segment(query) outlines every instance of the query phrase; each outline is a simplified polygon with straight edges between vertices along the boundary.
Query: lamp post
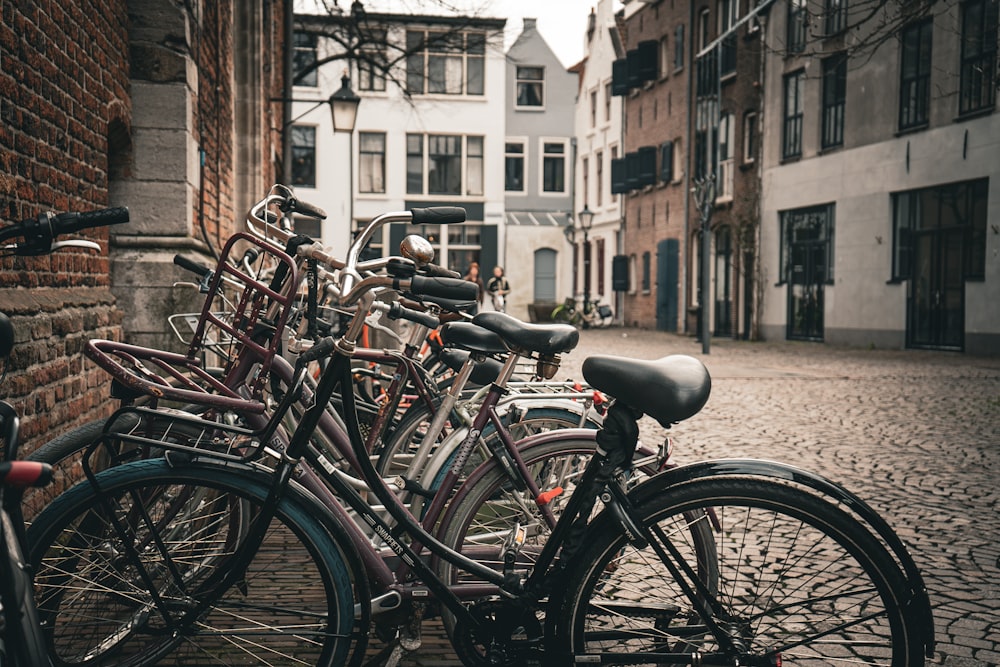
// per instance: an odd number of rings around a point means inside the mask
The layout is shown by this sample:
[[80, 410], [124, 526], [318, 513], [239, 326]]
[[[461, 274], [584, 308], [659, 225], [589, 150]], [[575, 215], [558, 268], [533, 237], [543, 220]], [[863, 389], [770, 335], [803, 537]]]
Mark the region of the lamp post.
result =
[[584, 313], [589, 313], [590, 309], [591, 256], [591, 249], [588, 235], [593, 223], [594, 214], [585, 203], [584, 209], [578, 213], [577, 217], [583, 232], [584, 272], [584, 302], [583, 309]]
[[349, 145], [348, 166], [349, 187], [348, 192], [348, 203], [349, 207], [348, 216], [349, 223], [348, 238], [349, 242], [353, 232], [353, 137], [357, 116], [357, 112], [361, 99], [351, 88], [349, 76], [345, 73], [341, 79], [341, 88], [331, 95], [328, 101], [330, 106], [334, 133], [344, 132], [348, 134]]

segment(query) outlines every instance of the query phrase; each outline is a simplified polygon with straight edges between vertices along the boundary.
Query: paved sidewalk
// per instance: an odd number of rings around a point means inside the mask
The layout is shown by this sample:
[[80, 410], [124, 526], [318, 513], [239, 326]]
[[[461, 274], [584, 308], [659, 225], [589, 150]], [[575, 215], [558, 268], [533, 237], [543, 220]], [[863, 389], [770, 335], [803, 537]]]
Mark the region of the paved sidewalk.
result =
[[[713, 394], [702, 413], [672, 429], [679, 462], [726, 457], [754, 457], [783, 461], [817, 472], [847, 486], [875, 507], [903, 538], [924, 574], [935, 609], [939, 664], [957, 667], [1000, 665], [1000, 357], [978, 357], [944, 352], [850, 349], [811, 343], [780, 342], [756, 343], [713, 339], [710, 354], [704, 357], [697, 340], [664, 333], [617, 328], [582, 331], [579, 348], [565, 357], [559, 377], [581, 378], [580, 368], [586, 355], [609, 354], [650, 359], [683, 352], [702, 359], [713, 376]], [[403, 665], [458, 664], [437, 627], [427, 622], [424, 648], [404, 660]], [[665, 434], [652, 420], [644, 419], [643, 438], [652, 445]]]

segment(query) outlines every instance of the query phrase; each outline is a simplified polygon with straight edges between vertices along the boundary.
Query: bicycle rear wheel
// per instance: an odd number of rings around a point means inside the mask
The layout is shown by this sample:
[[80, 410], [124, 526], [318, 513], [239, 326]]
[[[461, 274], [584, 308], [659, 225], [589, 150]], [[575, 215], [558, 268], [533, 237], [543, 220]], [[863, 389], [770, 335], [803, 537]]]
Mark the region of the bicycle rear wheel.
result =
[[214, 579], [230, 566], [247, 528], [267, 495], [269, 476], [207, 463], [173, 466], [160, 459], [124, 464], [97, 475], [100, 493], [89, 483], [79, 484], [58, 498], [36, 518], [28, 533], [29, 559], [36, 569], [36, 599], [55, 665], [130, 665], [161, 664], [234, 665], [344, 665], [355, 641], [364, 643], [363, 631], [354, 624], [354, 587], [358, 574], [352, 559], [313, 515], [317, 508], [294, 488], [289, 488], [250, 564], [238, 583], [221, 591]]
[[[705, 664], [762, 664], [817, 665], [859, 664], [910, 667], [923, 664], [919, 633], [907, 621], [905, 608], [912, 596], [896, 563], [865, 527], [833, 505], [809, 493], [778, 483], [745, 478], [702, 479], [679, 485], [649, 498], [635, 510], [642, 526], [652, 531], [651, 545], [639, 548], [629, 543], [618, 522], [607, 513], [591, 528], [584, 548], [573, 560], [579, 565], [568, 577], [562, 602], [547, 620], [555, 630], [555, 651], [578, 662], [628, 660], [628, 664], [688, 664], [696, 652]], [[691, 539], [692, 518], [708, 525], [710, 508], [720, 524], [714, 539], [718, 575], [717, 592], [697, 591], [690, 571], [678, 577], [670, 574], [671, 567], [686, 564], [695, 570], [700, 557]], [[665, 555], [676, 548], [676, 557]]]

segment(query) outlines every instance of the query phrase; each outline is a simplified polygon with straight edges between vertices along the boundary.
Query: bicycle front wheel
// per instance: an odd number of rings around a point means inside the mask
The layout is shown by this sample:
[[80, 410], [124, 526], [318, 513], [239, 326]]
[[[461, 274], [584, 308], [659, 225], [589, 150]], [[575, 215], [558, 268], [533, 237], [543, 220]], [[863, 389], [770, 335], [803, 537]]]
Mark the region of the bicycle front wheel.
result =
[[[807, 492], [778, 483], [744, 478], [695, 480], [653, 496], [635, 509], [638, 517], [654, 538], [641, 549], [630, 543], [608, 512], [588, 535], [587, 545], [576, 558], [577, 569], [569, 576], [562, 604], [550, 622], [556, 629], [556, 650], [579, 661], [610, 662], [628, 655], [629, 664], [688, 664], [695, 655], [706, 664], [815, 665], [859, 664], [910, 667], [924, 664], [918, 633], [908, 624], [904, 609], [910, 597], [903, 575], [889, 554], [863, 526], [835, 506]], [[693, 582], [700, 556], [691, 531], [692, 521], [713, 525], [718, 591], [708, 591]]]
[[[343, 665], [359, 633], [354, 621], [353, 562], [311, 512], [316, 508], [290, 487], [259, 546], [242, 544], [247, 525], [258, 513], [267, 494], [269, 475], [205, 464], [172, 466], [162, 459], [126, 463], [97, 475], [100, 492], [84, 482], [64, 493], [38, 516], [28, 532], [29, 559], [36, 569], [36, 599], [55, 665], [142, 665], [146, 664], [251, 665]], [[257, 552], [235, 586], [219, 587], [217, 578], [232, 565], [234, 555], [247, 546]]]

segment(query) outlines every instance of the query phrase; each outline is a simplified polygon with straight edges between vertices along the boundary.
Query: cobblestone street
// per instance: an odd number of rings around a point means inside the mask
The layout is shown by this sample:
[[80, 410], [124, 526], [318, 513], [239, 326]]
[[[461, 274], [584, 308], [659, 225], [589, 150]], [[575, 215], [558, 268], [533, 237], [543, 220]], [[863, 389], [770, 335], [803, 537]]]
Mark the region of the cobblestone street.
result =
[[[679, 352], [699, 357], [713, 376], [713, 393], [702, 413], [672, 429], [678, 462], [727, 457], [754, 457], [786, 462], [821, 474], [857, 493], [883, 515], [904, 540], [924, 574], [935, 611], [938, 653], [935, 662], [954, 667], [977, 667], [1000, 664], [1000, 412], [1000, 357], [977, 357], [943, 352], [849, 349], [810, 343], [754, 343], [713, 339], [709, 356], [703, 356], [698, 341], [667, 333], [619, 329], [582, 331], [579, 348], [565, 357], [560, 376], [580, 378], [583, 359], [594, 353], [652, 359]], [[405, 665], [459, 664], [446, 649], [438, 626], [427, 622], [423, 649], [404, 660]], [[643, 420], [643, 440], [654, 445], [664, 432], [649, 418]]]

